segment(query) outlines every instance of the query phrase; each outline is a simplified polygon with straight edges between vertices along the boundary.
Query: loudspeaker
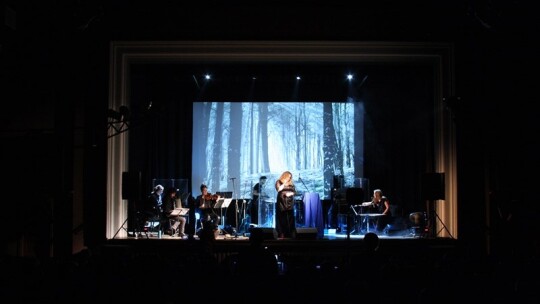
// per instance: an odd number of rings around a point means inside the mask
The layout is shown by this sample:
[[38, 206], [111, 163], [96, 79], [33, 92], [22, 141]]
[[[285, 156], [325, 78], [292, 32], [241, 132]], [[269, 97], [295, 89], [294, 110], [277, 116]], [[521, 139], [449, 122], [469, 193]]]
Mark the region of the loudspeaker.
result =
[[317, 239], [318, 230], [314, 227], [307, 227], [305, 228], [296, 228], [296, 239], [313, 240]]
[[254, 227], [250, 229], [250, 238], [261, 240], [273, 240], [277, 239], [277, 232], [274, 228], [268, 227]]
[[424, 173], [422, 177], [421, 184], [421, 192], [423, 200], [445, 200], [445, 184], [444, 173]]
[[135, 172], [122, 172], [122, 199], [127, 200], [138, 200], [142, 199], [142, 175], [140, 171]]

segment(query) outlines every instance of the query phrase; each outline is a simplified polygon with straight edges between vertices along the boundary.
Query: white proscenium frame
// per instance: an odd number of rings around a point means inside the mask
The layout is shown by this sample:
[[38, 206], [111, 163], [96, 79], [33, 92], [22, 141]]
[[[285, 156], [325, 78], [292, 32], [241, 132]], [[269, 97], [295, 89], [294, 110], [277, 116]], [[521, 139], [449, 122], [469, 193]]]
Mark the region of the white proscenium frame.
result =
[[[451, 44], [408, 43], [404, 42], [367, 42], [251, 41], [247, 42], [229, 41], [144, 41], [132, 42], [112, 41], [110, 47], [110, 78], [109, 109], [117, 109], [121, 106], [129, 106], [130, 78], [130, 65], [136, 63], [182, 63], [197, 62], [203, 65], [205, 61], [215, 63], [225, 62], [259, 63], [283, 62], [338, 63], [428, 63], [432, 65], [434, 73], [434, 125], [434, 172], [445, 173], [445, 204], [435, 204], [435, 210], [444, 223], [453, 237], [458, 238], [457, 177], [455, 128], [451, 113], [445, 109], [443, 102], [444, 96], [454, 96], [454, 50]], [[107, 203], [106, 238], [111, 239], [127, 216], [127, 204], [122, 202], [121, 176], [128, 168], [128, 133], [124, 132], [108, 138], [107, 157]], [[451, 236], [444, 229], [438, 236], [443, 237]], [[126, 236], [126, 231], [120, 231], [120, 236]], [[442, 225], [437, 221], [436, 226]], [[442, 227], [436, 227], [437, 231]]]

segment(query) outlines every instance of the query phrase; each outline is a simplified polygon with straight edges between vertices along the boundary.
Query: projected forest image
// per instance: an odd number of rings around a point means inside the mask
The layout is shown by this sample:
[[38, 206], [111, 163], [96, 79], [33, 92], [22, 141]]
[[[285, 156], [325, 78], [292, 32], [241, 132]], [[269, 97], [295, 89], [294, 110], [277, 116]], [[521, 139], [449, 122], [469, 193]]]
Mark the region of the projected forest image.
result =
[[[361, 177], [361, 172], [354, 172], [363, 158], [362, 145], [363, 131], [362, 104], [351, 99], [342, 102], [195, 102], [193, 106], [193, 126], [192, 189], [198, 189], [201, 183], [207, 184], [211, 191], [233, 191], [235, 198], [251, 198], [251, 188], [258, 182], [260, 176], [264, 175], [268, 177], [267, 189], [274, 191], [274, 183], [283, 171], [291, 171], [298, 195], [307, 192], [317, 192], [323, 199], [331, 196], [332, 179], [334, 175], [344, 175], [345, 184], [352, 186], [355, 178]], [[271, 196], [275, 197], [275, 192], [271, 192]]]

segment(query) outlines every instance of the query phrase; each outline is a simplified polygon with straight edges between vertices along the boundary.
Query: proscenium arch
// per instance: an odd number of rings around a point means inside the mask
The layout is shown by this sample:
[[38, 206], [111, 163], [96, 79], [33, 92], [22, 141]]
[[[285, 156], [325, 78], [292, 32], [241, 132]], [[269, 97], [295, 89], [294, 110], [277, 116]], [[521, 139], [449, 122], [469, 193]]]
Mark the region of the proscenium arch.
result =
[[[195, 63], [199, 64], [240, 63], [258, 64], [275, 62], [284, 63], [379, 63], [383, 64], [402, 63], [419, 63], [432, 65], [433, 70], [434, 84], [433, 117], [434, 121], [433, 148], [434, 159], [426, 167], [445, 174], [445, 204], [434, 204], [435, 210], [448, 230], [443, 229], [441, 221], [435, 221], [435, 229], [440, 237], [458, 237], [457, 208], [457, 166], [455, 128], [451, 114], [443, 104], [444, 97], [454, 96], [454, 76], [453, 45], [444, 43], [436, 44], [396, 42], [320, 42], [258, 41], [245, 42], [231, 41], [145, 41], [133, 42], [113, 41], [110, 46], [110, 76], [109, 109], [117, 109], [121, 106], [129, 107], [130, 77], [130, 64], [151, 63]], [[111, 239], [118, 231], [118, 236], [122, 237], [127, 235], [125, 230], [119, 230], [128, 214], [128, 205], [122, 202], [122, 172], [128, 171], [128, 134], [124, 132], [113, 136], [108, 136], [107, 157], [107, 195], [106, 238]]]

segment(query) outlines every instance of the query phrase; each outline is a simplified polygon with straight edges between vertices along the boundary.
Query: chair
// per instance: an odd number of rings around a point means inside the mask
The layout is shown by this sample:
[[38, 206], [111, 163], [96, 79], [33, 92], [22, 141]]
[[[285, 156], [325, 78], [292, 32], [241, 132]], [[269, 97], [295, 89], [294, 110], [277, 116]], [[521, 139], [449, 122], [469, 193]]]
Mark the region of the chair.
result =
[[144, 225], [144, 231], [148, 236], [149, 232], [150, 234], [157, 233], [161, 232], [161, 223], [159, 219], [152, 218], [147, 220]]
[[170, 231], [169, 231], [171, 236], [176, 234], [177, 232], [178, 227], [180, 223], [181, 222], [177, 221], [174, 217], [169, 217], [168, 220], [169, 226]]
[[389, 235], [401, 235], [407, 231], [408, 226], [406, 221], [404, 220], [402, 208], [398, 205], [392, 204], [390, 206], [390, 215], [383, 230], [384, 234]]
[[147, 213], [145, 213], [144, 218], [144, 225], [143, 230], [146, 235], [152, 235], [157, 234], [159, 237], [165, 231], [163, 230], [167, 219], [161, 214]]
[[196, 232], [203, 228], [203, 223], [201, 218], [201, 214], [199, 212], [195, 212], [195, 232]]

